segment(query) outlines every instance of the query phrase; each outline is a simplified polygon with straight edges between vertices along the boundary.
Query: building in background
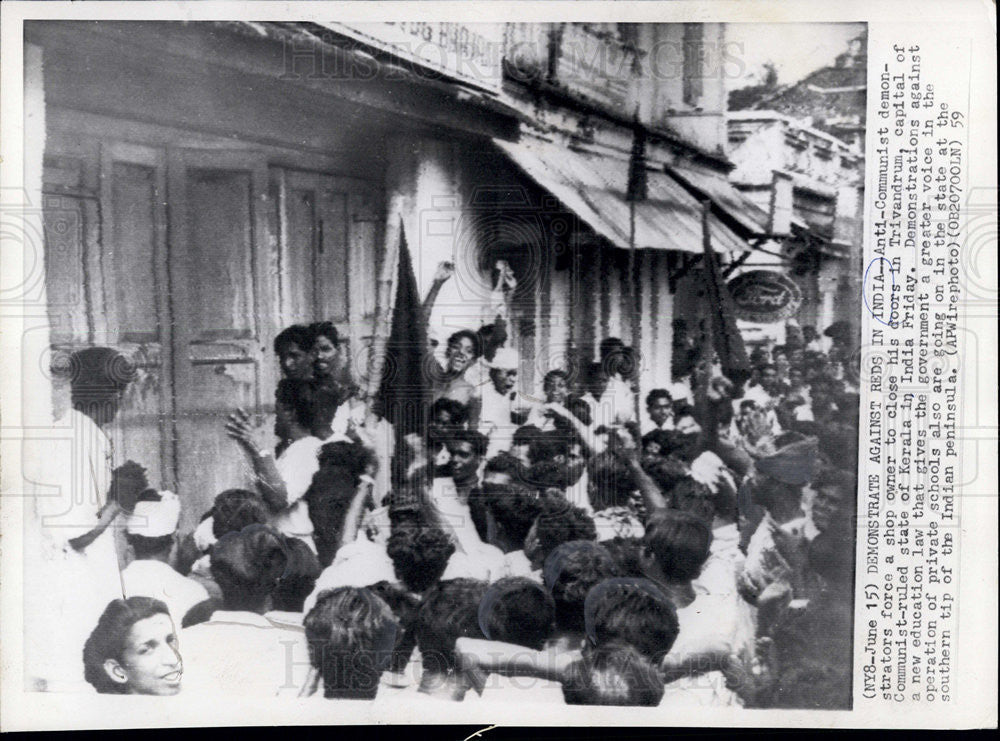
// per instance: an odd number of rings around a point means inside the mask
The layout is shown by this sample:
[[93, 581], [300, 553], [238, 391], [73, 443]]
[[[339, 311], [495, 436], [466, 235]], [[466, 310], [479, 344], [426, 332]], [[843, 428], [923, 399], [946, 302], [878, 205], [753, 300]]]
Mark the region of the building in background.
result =
[[[856, 325], [860, 314], [863, 234], [864, 142], [866, 86], [866, 35], [853, 39], [846, 52], [838, 56], [833, 66], [819, 69], [793, 85], [778, 87], [772, 80], [762, 85], [731, 92], [728, 119], [729, 156], [735, 165], [730, 177], [739, 190], [769, 212], [769, 233], [776, 238], [740, 270], [759, 268], [779, 270], [798, 286], [800, 307], [792, 317], [802, 325], [815, 325], [821, 331], [835, 321], [844, 320]], [[784, 336], [783, 322], [746, 322], [745, 327], [749, 341], [769, 339], [782, 343]]]

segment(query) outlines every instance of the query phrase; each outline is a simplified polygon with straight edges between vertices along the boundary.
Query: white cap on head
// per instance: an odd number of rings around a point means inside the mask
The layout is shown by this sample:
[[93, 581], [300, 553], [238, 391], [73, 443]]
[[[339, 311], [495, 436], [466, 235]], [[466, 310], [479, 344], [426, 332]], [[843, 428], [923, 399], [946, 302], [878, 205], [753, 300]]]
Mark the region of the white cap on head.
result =
[[137, 501], [133, 512], [127, 516], [125, 525], [127, 533], [152, 538], [172, 535], [176, 530], [179, 521], [180, 511], [180, 501], [175, 493], [165, 490], [157, 492], [160, 497], [159, 501]]
[[496, 350], [493, 359], [489, 364], [490, 368], [508, 370], [518, 370], [520, 362], [519, 355], [515, 349], [502, 347]]

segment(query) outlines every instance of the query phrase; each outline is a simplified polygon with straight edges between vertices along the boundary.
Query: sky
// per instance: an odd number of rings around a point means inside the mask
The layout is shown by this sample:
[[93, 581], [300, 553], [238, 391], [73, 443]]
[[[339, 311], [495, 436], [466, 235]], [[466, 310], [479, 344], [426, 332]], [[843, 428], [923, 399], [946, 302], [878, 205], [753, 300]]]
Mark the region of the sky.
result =
[[[861, 33], [865, 24], [855, 23], [827, 23], [819, 24], [782, 23], [778, 24], [726, 24], [726, 43], [736, 42], [743, 45], [742, 55], [744, 70], [741, 75], [730, 80], [730, 89], [736, 89], [761, 83], [762, 64], [771, 60], [776, 66], [779, 84], [791, 84], [797, 82], [816, 69], [832, 64], [836, 56], [847, 50], [847, 42]], [[731, 56], [737, 56], [739, 51], [730, 51]]]

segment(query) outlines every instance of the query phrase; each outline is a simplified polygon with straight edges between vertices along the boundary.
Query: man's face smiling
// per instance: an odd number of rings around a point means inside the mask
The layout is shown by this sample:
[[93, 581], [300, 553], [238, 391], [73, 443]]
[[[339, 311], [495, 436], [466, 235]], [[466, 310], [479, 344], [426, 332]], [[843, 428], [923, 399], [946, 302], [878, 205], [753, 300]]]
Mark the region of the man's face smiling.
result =
[[564, 404], [568, 395], [568, 386], [566, 380], [560, 376], [556, 375], [551, 377], [544, 382], [544, 391], [546, 395], [546, 401], [550, 403], [557, 403]]
[[475, 349], [473, 343], [468, 337], [462, 336], [448, 344], [446, 354], [448, 370], [453, 373], [462, 373], [470, 366], [475, 357]]
[[336, 367], [336, 363], [339, 351], [337, 345], [325, 336], [318, 336], [315, 341], [312, 350], [313, 366], [316, 376], [322, 377], [332, 375]]
[[105, 669], [114, 681], [126, 684], [129, 694], [163, 695], [176, 695], [180, 690], [183, 667], [176, 634], [171, 618], [166, 614], [160, 613], [136, 622], [132, 627], [126, 639], [120, 662], [110, 659], [105, 662]]

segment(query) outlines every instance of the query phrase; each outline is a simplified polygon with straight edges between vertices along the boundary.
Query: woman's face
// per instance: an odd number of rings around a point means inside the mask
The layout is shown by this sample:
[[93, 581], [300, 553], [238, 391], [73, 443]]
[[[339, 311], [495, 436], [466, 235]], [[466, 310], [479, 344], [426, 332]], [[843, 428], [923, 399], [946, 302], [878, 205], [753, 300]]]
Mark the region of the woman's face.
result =
[[313, 364], [314, 374], [320, 377], [331, 376], [336, 368], [339, 350], [336, 344], [331, 341], [327, 336], [318, 336], [315, 341], [312, 348]]
[[167, 614], [161, 613], [135, 622], [126, 638], [120, 661], [108, 660], [105, 664], [105, 669], [116, 682], [124, 682], [129, 694], [162, 695], [176, 695], [180, 690], [183, 667], [177, 638], [171, 618]]
[[449, 343], [447, 349], [446, 355], [448, 368], [452, 373], [460, 373], [465, 371], [471, 364], [475, 357], [475, 349], [472, 341], [467, 337], [463, 336]]

